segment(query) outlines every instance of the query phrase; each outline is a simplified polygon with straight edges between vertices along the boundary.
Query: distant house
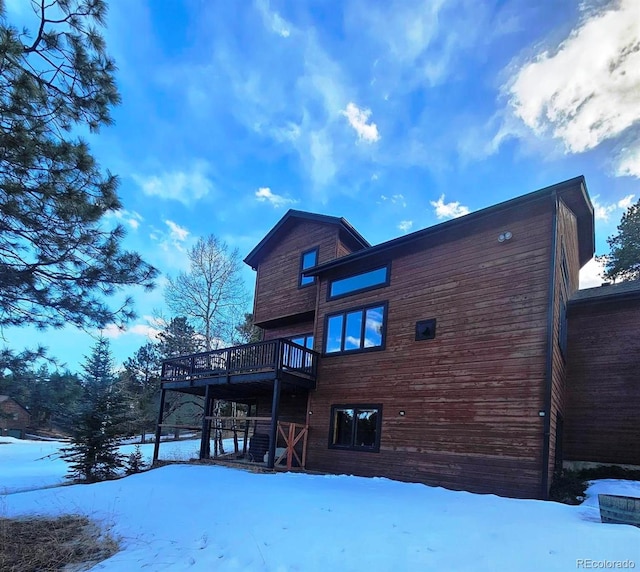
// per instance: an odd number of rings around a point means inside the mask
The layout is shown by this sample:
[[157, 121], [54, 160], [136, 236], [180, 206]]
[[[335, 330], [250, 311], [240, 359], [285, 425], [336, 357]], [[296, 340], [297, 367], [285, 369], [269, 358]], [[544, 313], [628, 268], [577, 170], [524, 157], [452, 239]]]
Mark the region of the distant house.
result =
[[14, 399], [6, 395], [0, 395], [0, 435], [9, 436], [19, 438], [24, 438], [27, 427], [30, 426], [31, 416], [28, 410]]
[[[640, 321], [638, 291], [623, 298], [604, 288], [593, 298], [578, 291], [578, 273], [594, 254], [594, 217], [584, 178], [578, 177], [372, 247], [345, 219], [290, 210], [244, 259], [257, 272], [254, 303], [255, 322], [265, 333], [263, 342], [164, 361], [161, 392], [176, 391], [205, 396], [205, 410], [200, 457], [209, 457], [211, 429], [239, 421], [213, 416], [211, 402], [218, 398], [251, 405], [243, 433], [249, 441], [248, 457], [261, 462], [266, 449], [267, 467], [300, 465], [314, 471], [386, 477], [513, 497], [546, 498], [554, 472], [561, 468], [565, 459], [640, 464], [638, 419], [628, 409], [640, 407], [637, 377]], [[621, 317], [633, 305], [635, 319]], [[619, 359], [636, 363], [618, 370]]]

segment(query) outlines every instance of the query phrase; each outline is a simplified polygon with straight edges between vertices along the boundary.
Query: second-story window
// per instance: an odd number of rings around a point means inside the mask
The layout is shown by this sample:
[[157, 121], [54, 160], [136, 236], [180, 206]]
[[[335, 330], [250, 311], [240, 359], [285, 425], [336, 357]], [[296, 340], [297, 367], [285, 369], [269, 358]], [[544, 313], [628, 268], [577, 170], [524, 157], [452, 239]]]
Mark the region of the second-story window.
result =
[[318, 248], [316, 248], [303, 252], [301, 258], [299, 281], [299, 287], [303, 287], [315, 283], [317, 277], [313, 276], [305, 276], [303, 272], [316, 266], [318, 262]]
[[373, 306], [349, 310], [327, 316], [325, 330], [325, 353], [330, 354], [383, 349], [384, 345], [384, 340], [386, 309], [386, 303]]
[[389, 285], [389, 265], [383, 267], [331, 281], [328, 293], [328, 299], [332, 299], [373, 289]]

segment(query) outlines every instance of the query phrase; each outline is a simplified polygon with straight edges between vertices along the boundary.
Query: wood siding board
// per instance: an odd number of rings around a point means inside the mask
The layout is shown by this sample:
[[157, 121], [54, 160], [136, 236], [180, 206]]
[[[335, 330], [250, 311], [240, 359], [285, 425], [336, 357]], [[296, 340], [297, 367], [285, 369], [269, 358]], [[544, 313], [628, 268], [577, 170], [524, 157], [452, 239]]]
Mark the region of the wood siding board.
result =
[[[551, 398], [549, 413], [549, 460], [547, 470], [547, 483], [551, 484], [555, 467], [554, 461], [556, 452], [556, 423], [559, 415], [565, 418], [565, 402], [567, 371], [567, 356], [562, 354], [560, 349], [559, 338], [561, 311], [560, 307], [563, 300], [565, 305], [578, 286], [580, 264], [579, 259], [578, 233], [577, 220], [574, 213], [560, 200], [558, 211], [558, 238], [556, 246], [554, 305], [553, 339], [552, 348], [552, 375]], [[564, 290], [562, 266], [562, 260], [563, 252], [566, 257], [569, 281], [568, 288]]]
[[566, 460], [640, 465], [640, 425], [638, 412], [640, 408], [640, 384], [638, 380], [638, 357], [640, 353], [640, 301], [635, 300], [573, 307], [569, 318], [568, 347], [569, 364], [564, 424], [565, 431], [564, 452]]
[[263, 337], [264, 341], [280, 338], [290, 338], [296, 336], [296, 335], [312, 333], [315, 325], [314, 321], [305, 321], [296, 323], [288, 325], [264, 330], [264, 335]]
[[338, 230], [335, 226], [306, 221], [301, 221], [293, 225], [277, 244], [273, 246], [258, 266], [254, 310], [255, 322], [259, 325], [267, 322], [314, 311], [316, 299], [316, 284], [299, 288], [300, 260], [301, 253], [317, 246], [319, 250], [318, 259], [319, 264], [335, 259]]
[[[310, 428], [307, 461], [308, 469], [389, 477], [478, 491], [529, 497], [539, 497], [543, 421], [537, 413], [543, 407], [551, 219], [550, 205], [539, 205], [525, 216], [513, 216], [506, 222], [496, 216], [455, 241], [416, 248], [393, 259], [390, 285], [384, 288], [327, 302], [326, 296], [327, 281], [341, 274], [334, 272], [322, 278], [319, 287], [315, 337], [318, 350], [324, 340], [324, 316], [350, 308], [388, 301], [386, 350], [372, 353], [334, 356], [320, 360], [317, 390], [310, 395]], [[380, 453], [328, 450], [327, 441], [331, 404], [367, 401], [384, 404]], [[439, 320], [435, 340], [414, 341], [415, 321], [430, 318]], [[507, 243], [499, 244], [496, 236], [507, 228], [515, 237]], [[405, 410], [405, 417], [398, 417], [397, 411]]]

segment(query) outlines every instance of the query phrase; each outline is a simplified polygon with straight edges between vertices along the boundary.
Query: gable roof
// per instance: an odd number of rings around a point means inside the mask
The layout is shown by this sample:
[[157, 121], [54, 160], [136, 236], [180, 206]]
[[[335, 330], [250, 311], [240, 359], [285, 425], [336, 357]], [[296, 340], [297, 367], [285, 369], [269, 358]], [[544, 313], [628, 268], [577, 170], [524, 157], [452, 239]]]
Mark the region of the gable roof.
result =
[[255, 270], [260, 260], [268, 250], [269, 244], [276, 238], [287, 230], [294, 224], [299, 221], [309, 221], [324, 224], [334, 225], [344, 232], [346, 238], [353, 250], [359, 250], [371, 247], [369, 242], [344, 218], [317, 214], [291, 209], [290, 209], [249, 254], [245, 257], [244, 262], [250, 266]]
[[594, 303], [600, 303], [612, 301], [620, 301], [640, 298], [640, 279], [613, 284], [604, 284], [600, 286], [576, 291], [569, 301], [570, 305]]
[[347, 265], [374, 255], [393, 250], [421, 239], [443, 232], [461, 228], [465, 225], [501, 211], [522, 206], [535, 201], [551, 198], [558, 195], [576, 215], [577, 220], [579, 240], [579, 258], [581, 267], [592, 258], [595, 251], [595, 241], [593, 207], [589, 198], [584, 177], [579, 176], [574, 178], [515, 198], [433, 226], [387, 241], [374, 246], [328, 262], [306, 271], [306, 275], [318, 275], [325, 271]]

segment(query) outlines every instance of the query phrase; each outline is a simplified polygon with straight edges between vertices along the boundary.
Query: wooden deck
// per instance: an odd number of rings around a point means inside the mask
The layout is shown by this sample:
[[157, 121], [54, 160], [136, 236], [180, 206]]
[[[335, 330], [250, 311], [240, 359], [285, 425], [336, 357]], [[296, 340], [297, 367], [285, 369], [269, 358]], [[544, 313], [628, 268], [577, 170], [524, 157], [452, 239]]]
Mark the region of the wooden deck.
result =
[[[193, 393], [204, 394], [206, 386], [221, 386], [216, 393], [223, 392], [231, 395], [219, 396], [223, 398], [231, 398], [236, 391], [229, 386], [234, 385], [238, 391], [254, 389], [267, 386], [277, 378], [285, 385], [309, 389], [315, 389], [319, 355], [314, 351], [294, 343], [286, 339], [276, 339], [262, 342], [237, 346], [167, 359], [162, 363], [162, 388]], [[238, 386], [253, 386], [243, 388]]]

